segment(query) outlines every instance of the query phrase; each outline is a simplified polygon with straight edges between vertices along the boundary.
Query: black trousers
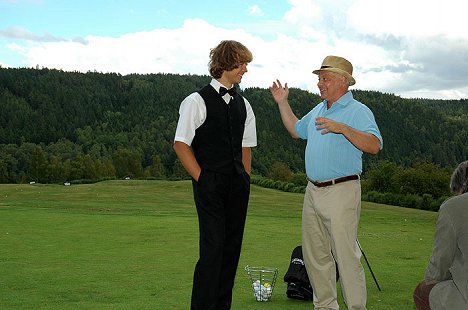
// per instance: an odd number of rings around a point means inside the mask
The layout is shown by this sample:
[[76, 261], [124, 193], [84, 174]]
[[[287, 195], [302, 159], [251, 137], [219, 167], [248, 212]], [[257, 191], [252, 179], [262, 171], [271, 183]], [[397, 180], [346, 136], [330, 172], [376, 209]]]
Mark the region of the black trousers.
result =
[[191, 303], [191, 310], [213, 310], [230, 309], [232, 300], [232, 290], [241, 250], [250, 190], [250, 177], [247, 173], [227, 175], [206, 170], [202, 170], [198, 183], [193, 180], [193, 186], [194, 198], [197, 210], [199, 223], [199, 259], [195, 267]]

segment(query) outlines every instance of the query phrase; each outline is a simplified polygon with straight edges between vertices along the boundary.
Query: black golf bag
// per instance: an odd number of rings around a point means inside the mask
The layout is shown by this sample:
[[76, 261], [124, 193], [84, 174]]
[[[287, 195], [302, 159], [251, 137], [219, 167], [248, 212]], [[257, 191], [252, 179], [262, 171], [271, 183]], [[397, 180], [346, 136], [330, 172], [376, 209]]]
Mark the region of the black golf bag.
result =
[[[310, 283], [303, 259], [302, 246], [299, 245], [293, 250], [289, 267], [284, 277], [284, 281], [288, 283], [287, 292], [286, 290], [287, 297], [293, 299], [306, 300], [313, 300], [313, 290]], [[339, 275], [338, 271], [338, 267], [336, 264], [336, 278], [338, 281]]]
[[290, 264], [288, 269], [284, 277], [284, 281], [288, 283], [287, 292], [286, 290], [287, 297], [292, 299], [307, 300], [313, 300], [313, 292], [307, 273], [303, 259], [302, 246], [297, 246], [292, 252]]

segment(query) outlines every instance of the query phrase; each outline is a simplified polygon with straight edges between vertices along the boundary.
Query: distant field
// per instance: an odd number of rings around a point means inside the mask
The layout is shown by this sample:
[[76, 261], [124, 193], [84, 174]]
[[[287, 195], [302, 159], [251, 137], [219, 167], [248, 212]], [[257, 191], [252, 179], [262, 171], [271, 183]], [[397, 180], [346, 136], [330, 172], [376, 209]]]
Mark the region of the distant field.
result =
[[[108, 181], [95, 184], [66, 186], [58, 185], [0, 185], [0, 309], [189, 309], [192, 275], [198, 252], [198, 225], [190, 181], [127, 181]], [[234, 293], [233, 309], [312, 309], [312, 303], [292, 300], [286, 297], [286, 284], [281, 280], [288, 267], [292, 249], [300, 243], [300, 226], [303, 195], [283, 192], [253, 186], [242, 253]], [[412, 300], [413, 289], [422, 278], [431, 251], [437, 213], [364, 202], [359, 231], [359, 240], [382, 289], [378, 290], [363, 259], [367, 277], [368, 309], [387, 310], [415, 309]], [[256, 302], [244, 270], [247, 264], [254, 266], [274, 266], [280, 269], [271, 302]]]

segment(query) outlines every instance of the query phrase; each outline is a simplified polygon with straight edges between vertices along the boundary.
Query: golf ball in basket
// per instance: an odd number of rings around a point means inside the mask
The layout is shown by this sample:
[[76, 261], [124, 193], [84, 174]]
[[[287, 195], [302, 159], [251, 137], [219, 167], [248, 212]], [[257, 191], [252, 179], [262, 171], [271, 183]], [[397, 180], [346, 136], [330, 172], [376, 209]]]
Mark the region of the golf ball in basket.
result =
[[272, 288], [270, 283], [267, 283], [267, 282], [262, 285], [259, 280], [256, 281], [252, 283], [252, 284], [254, 291], [254, 295], [257, 301], [268, 301], [271, 296], [272, 292]]

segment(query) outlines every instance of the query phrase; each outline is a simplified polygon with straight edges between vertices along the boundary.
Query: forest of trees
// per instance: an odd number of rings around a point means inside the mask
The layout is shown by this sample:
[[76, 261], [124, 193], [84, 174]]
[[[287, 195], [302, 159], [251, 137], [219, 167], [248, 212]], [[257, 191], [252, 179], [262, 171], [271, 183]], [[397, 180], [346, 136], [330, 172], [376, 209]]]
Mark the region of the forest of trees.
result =
[[[48, 69], [0, 68], [0, 183], [40, 182], [44, 183], [129, 177], [134, 178], [184, 178], [186, 175], [172, 148], [180, 103], [187, 95], [211, 81], [209, 76], [167, 74], [127, 75], [94, 72], [82, 73]], [[448, 100], [406, 99], [390, 94], [373, 91], [353, 90], [355, 98], [369, 106], [374, 113], [384, 140], [384, 149], [376, 156], [364, 155], [364, 174], [379, 163], [385, 161], [404, 168], [409, 168], [421, 163], [430, 163], [436, 167], [450, 171], [460, 162], [467, 159], [468, 149], [468, 99]], [[269, 176], [274, 165], [283, 164], [294, 174], [304, 173], [304, 141], [292, 139], [282, 125], [277, 107], [268, 89], [256, 88], [243, 89], [243, 95], [250, 101], [257, 118], [258, 146], [253, 149], [253, 173], [260, 176]], [[321, 101], [317, 94], [298, 89], [290, 89], [290, 103], [295, 113], [300, 117]]]

